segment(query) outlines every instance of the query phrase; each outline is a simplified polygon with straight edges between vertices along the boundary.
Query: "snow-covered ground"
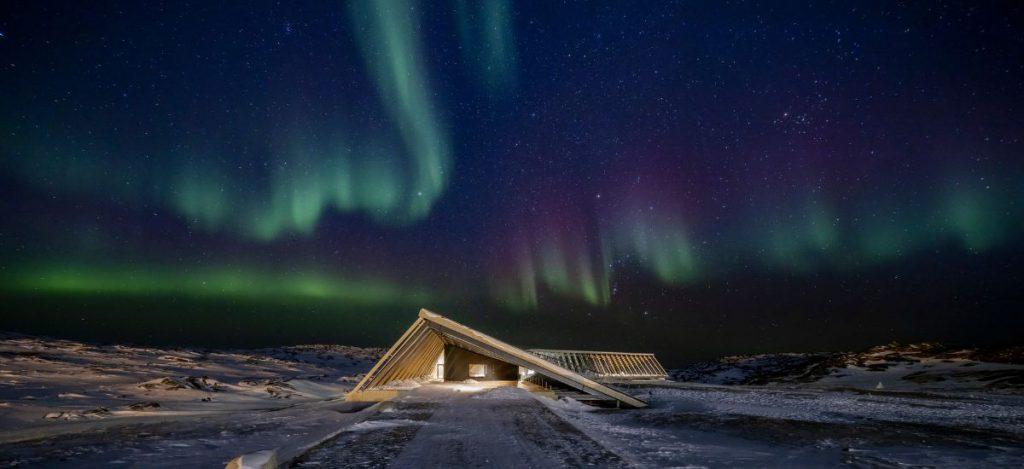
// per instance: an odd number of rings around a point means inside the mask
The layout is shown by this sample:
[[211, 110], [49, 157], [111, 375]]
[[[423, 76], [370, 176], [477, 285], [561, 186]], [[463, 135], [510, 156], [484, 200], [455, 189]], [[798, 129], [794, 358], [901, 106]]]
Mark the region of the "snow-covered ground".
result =
[[894, 467], [908, 465], [963, 467], [968, 466], [996, 466], [1019, 467], [1024, 463], [1024, 397], [989, 393], [947, 395], [891, 392], [827, 390], [800, 386], [724, 386], [677, 383], [658, 384], [633, 390], [652, 405], [648, 409], [624, 412], [599, 410], [563, 400], [549, 405], [554, 411], [633, 464], [640, 466], [827, 466], [851, 463], [867, 466]]
[[325, 444], [296, 461], [295, 467], [467, 467], [512, 468], [524, 467], [551, 468], [590, 466], [607, 467], [625, 467], [621, 458], [548, 409], [526, 390], [510, 387], [487, 389], [475, 385], [446, 383], [425, 385], [394, 401], [382, 404], [380, 412], [361, 423], [353, 426], [336, 439]]
[[470, 385], [426, 384], [395, 401], [383, 404], [382, 410], [296, 461], [295, 467], [734, 467], [828, 467], [848, 464], [865, 467], [932, 466], [955, 467], [1019, 467], [1024, 461], [1024, 399], [1013, 395], [950, 396], [753, 386], [723, 386], [670, 383], [641, 386], [632, 390], [651, 404], [651, 408], [635, 410], [598, 409], [566, 398], [557, 401], [519, 389], [503, 388], [474, 391]]
[[11, 335], [0, 338], [0, 466], [108, 467], [114, 465], [154, 467], [221, 467], [234, 456], [274, 449], [279, 459], [298, 467], [558, 467], [590, 465], [604, 467], [725, 466], [824, 467], [848, 464], [867, 467], [928, 466], [965, 467], [1024, 467], [1024, 396], [1014, 380], [1021, 366], [987, 361], [972, 353], [877, 349], [869, 353], [830, 355], [826, 361], [797, 354], [729, 359], [697, 371], [700, 376], [768, 382], [757, 386], [664, 382], [636, 385], [626, 390], [651, 404], [648, 409], [626, 410], [595, 408], [565, 398], [557, 401], [516, 388], [488, 389], [480, 382], [409, 385], [402, 398], [375, 406], [338, 400], [372, 364], [381, 350], [333, 346], [305, 346], [243, 351], [209, 351], [92, 345]]
[[641, 466], [683, 465], [824, 466], [848, 463], [866, 466], [1024, 466], [1024, 368], [1020, 346], [996, 350], [952, 349], [936, 344], [889, 344], [861, 352], [839, 353], [788, 353], [725, 358], [670, 372], [673, 377], [690, 383], [667, 382], [634, 390], [651, 404], [651, 408], [634, 412], [608, 412], [562, 403], [552, 406], [558, 413]]
[[320, 345], [237, 351], [211, 351], [96, 345], [7, 334], [0, 338], [0, 467], [23, 464], [59, 464], [78, 466], [118, 464], [179, 466], [190, 461], [205, 464], [222, 463], [243, 452], [315, 440], [336, 430], [338, 426], [354, 418], [355, 406], [337, 401], [372, 365], [382, 350]]

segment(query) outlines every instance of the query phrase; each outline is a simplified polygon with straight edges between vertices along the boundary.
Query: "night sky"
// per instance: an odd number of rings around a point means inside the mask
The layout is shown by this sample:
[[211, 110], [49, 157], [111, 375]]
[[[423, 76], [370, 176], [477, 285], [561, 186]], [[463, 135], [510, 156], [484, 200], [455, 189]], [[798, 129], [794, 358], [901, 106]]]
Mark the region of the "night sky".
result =
[[668, 365], [734, 353], [858, 348], [896, 340], [998, 345], [1024, 337], [1021, 288], [1024, 257], [1024, 12], [1018, 2], [599, 2], [409, 1], [372, 2], [4, 2], [0, 19], [0, 329], [100, 341], [215, 346], [324, 342], [387, 346], [424, 306], [519, 345], [657, 352]]

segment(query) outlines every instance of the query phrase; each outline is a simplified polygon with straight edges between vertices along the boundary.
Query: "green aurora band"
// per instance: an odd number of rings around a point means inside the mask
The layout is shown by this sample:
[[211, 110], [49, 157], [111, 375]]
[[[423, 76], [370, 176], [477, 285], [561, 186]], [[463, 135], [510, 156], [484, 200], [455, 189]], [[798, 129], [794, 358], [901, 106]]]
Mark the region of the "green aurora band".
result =
[[5, 289], [22, 293], [34, 293], [88, 295], [94, 294], [128, 296], [179, 295], [195, 298], [229, 298], [271, 300], [278, 303], [309, 300], [314, 300], [361, 304], [401, 304], [422, 305], [434, 298], [430, 293], [406, 286], [380, 281], [352, 280], [326, 275], [304, 274], [277, 274], [241, 268], [222, 268], [188, 272], [156, 268], [44, 267], [22, 269], [5, 282]]
[[455, 9], [460, 46], [466, 61], [474, 66], [474, 75], [491, 96], [499, 96], [513, 88], [516, 81], [516, 63], [515, 42], [513, 36], [511, 5], [506, 0], [482, 0], [474, 1], [458, 0]]
[[607, 306], [612, 300], [611, 284], [615, 277], [615, 268], [626, 263], [636, 264], [663, 284], [681, 286], [724, 275], [751, 261], [770, 271], [808, 273], [822, 270], [853, 271], [897, 260], [930, 249], [953, 246], [975, 255], [996, 248], [1024, 230], [1011, 187], [999, 190], [988, 184], [952, 183], [949, 189], [925, 202], [882, 200], [860, 202], [861, 209], [845, 219], [822, 197], [811, 197], [795, 211], [766, 210], [767, 216], [750, 215], [737, 230], [739, 237], [716, 245], [690, 230], [679, 214], [668, 209], [635, 203], [627, 210], [608, 217], [613, 223], [597, 228], [595, 233], [579, 232], [557, 238], [543, 229], [539, 238], [520, 247], [513, 262], [517, 267], [509, 278], [499, 276], [491, 283], [494, 299], [514, 310], [537, 309], [541, 292], [545, 291], [596, 306]]
[[[416, 11], [408, 1], [352, 2], [350, 12], [355, 38], [397, 139], [354, 130], [332, 129], [326, 139], [305, 131], [289, 138], [289, 146], [278, 150], [269, 183], [269, 199], [263, 199], [225, 175], [229, 172], [205, 162], [181, 169], [172, 197], [173, 206], [195, 225], [213, 231], [227, 229], [241, 232], [256, 239], [270, 241], [290, 232], [309, 236], [329, 207], [344, 213], [361, 213], [378, 223], [386, 225], [406, 225], [425, 218], [446, 189], [452, 164], [449, 146], [440, 116], [435, 110], [419, 40]], [[400, 144], [386, 143], [396, 139]], [[200, 158], [206, 162], [216, 158]], [[313, 142], [333, 142], [326, 145]]]
[[[344, 109], [354, 103], [338, 103], [343, 110], [330, 115], [292, 116], [289, 133], [254, 134], [251, 147], [209, 144], [189, 131], [162, 149], [143, 148], [134, 142], [108, 142], [92, 138], [98, 130], [68, 130], [57, 137], [30, 129], [11, 135], [0, 147], [13, 158], [0, 162], [42, 190], [110, 197], [136, 208], [156, 204], [169, 205], [193, 227], [210, 232], [238, 233], [255, 240], [270, 241], [289, 234], [310, 235], [328, 211], [362, 215], [384, 226], [404, 226], [425, 219], [447, 189], [453, 162], [445, 123], [434, 102], [418, 31], [418, 12], [412, 1], [398, 0], [386, 2], [353, 2], [349, 8], [351, 39], [362, 57], [383, 114], [357, 122]], [[252, 167], [228, 163], [231, 155], [268, 152], [266, 165]]]

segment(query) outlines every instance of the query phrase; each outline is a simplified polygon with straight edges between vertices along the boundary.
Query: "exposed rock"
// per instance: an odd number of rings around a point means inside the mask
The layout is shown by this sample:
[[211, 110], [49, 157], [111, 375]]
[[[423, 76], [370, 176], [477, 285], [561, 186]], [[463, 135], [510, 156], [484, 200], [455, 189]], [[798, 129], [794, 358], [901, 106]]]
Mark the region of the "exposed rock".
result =
[[223, 390], [222, 384], [206, 376], [198, 377], [191, 376], [179, 378], [169, 377], [160, 378], [140, 383], [138, 387], [149, 390], [176, 390], [189, 389], [210, 392], [218, 392]]
[[131, 404], [126, 407], [130, 410], [137, 411], [150, 411], [161, 407], [158, 402], [148, 401], [150, 402], [140, 402]]

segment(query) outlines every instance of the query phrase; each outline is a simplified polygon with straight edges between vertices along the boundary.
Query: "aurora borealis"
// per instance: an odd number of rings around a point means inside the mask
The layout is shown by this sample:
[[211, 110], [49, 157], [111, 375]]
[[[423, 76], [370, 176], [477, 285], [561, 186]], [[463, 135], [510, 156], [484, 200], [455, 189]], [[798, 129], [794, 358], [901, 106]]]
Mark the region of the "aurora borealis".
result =
[[[840, 347], [894, 340], [1005, 341], [1020, 331], [1019, 296], [1024, 180], [1024, 26], [1018, 4], [844, 2], [785, 5], [774, 2], [677, 2], [557, 5], [547, 2], [394, 0], [373, 2], [105, 3], [97, 5], [15, 1], [0, 18], [0, 124], [5, 132], [0, 142], [0, 291], [10, 306], [2, 326], [50, 334], [141, 341], [173, 341], [163, 328], [210, 339], [210, 321], [231, 325], [237, 343], [385, 340], [421, 305], [545, 346], [580, 347], [612, 341], [667, 354], [670, 361], [731, 352]], [[522, 324], [550, 325], [552, 337], [530, 337]], [[133, 322], [118, 333], [117, 314]]]

